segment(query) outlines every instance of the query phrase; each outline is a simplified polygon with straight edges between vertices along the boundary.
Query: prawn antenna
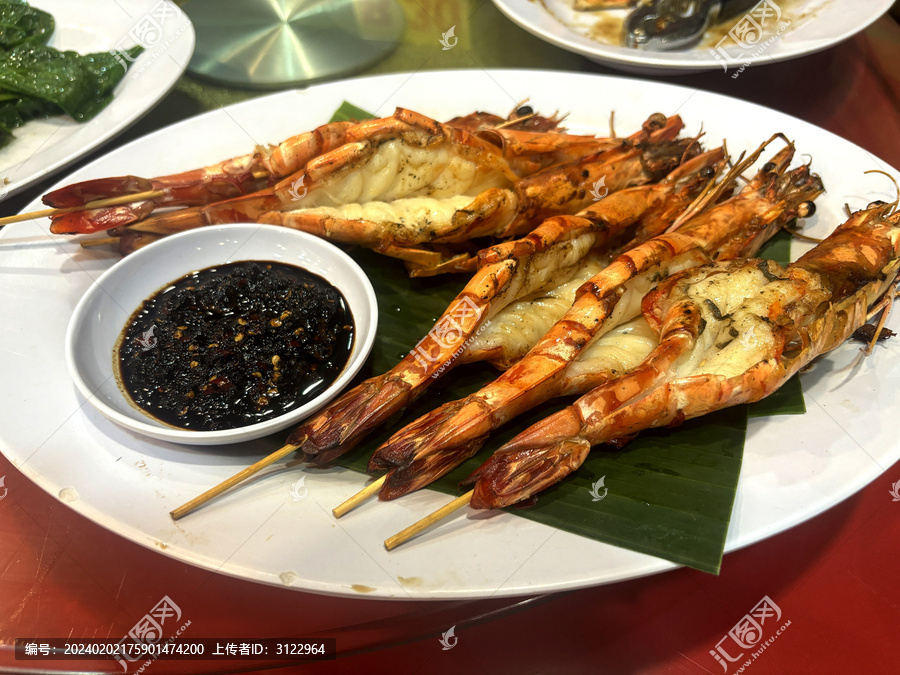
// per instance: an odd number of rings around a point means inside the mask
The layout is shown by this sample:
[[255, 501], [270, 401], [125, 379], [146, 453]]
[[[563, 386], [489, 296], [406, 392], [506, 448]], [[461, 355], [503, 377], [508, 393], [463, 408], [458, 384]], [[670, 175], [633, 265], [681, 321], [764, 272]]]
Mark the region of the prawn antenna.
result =
[[878, 173], [886, 176], [893, 184], [895, 188], [895, 192], [896, 196], [895, 200], [891, 203], [892, 211], [897, 207], [900, 202], [900, 186], [895, 178], [890, 174], [882, 170], [878, 169], [872, 169], [864, 172], [864, 174]]

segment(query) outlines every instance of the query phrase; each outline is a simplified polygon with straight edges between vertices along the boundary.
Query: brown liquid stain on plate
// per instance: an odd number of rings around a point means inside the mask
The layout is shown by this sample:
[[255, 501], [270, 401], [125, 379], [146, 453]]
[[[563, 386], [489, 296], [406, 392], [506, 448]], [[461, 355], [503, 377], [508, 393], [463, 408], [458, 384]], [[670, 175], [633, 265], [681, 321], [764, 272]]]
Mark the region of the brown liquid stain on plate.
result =
[[364, 594], [374, 592], [376, 588], [364, 585], [358, 584], [353, 584], [349, 587], [353, 590], [359, 593], [363, 593]]
[[[802, 21], [815, 15], [827, 2], [811, 10], [808, 9], [798, 13], [792, 13], [798, 10], [797, 5], [806, 0], [782, 0], [776, 4], [782, 12], [778, 27], [770, 24], [764, 28], [762, 36], [757, 44], [776, 34], [779, 26], [786, 22], [790, 22], [793, 28], [797, 27]], [[701, 49], [714, 48], [732, 30], [743, 14], [712, 25], [705, 33], [703, 39], [693, 49]]]
[[398, 576], [397, 578], [400, 584], [405, 587], [414, 588], [419, 588], [423, 586], [424, 582], [423, 578], [418, 576], [408, 577]]
[[621, 44], [623, 35], [624, 17], [612, 15], [601, 18], [590, 27], [588, 37], [598, 42], [613, 45]]
[[208, 544], [208, 539], [206, 536], [195, 534], [190, 531], [183, 528], [180, 523], [175, 523], [175, 531], [170, 536], [170, 538], [174, 538], [180, 534], [187, 542], [190, 546], [204, 545]]

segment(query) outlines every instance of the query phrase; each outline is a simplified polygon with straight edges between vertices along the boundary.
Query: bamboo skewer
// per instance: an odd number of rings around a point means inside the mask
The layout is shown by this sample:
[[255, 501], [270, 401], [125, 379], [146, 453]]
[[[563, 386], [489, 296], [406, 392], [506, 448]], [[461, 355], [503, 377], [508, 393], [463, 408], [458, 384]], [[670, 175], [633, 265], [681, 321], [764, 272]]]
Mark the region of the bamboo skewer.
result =
[[400, 532], [385, 540], [384, 545], [389, 551], [404, 543], [422, 531], [428, 528], [433, 524], [453, 513], [455, 511], [469, 504], [471, 500], [474, 490], [472, 490], [467, 493], [457, 498], [448, 504], [425, 517]]
[[190, 513], [224, 492], [268, 466], [297, 450], [301, 446], [288, 444], [266, 457], [260, 460], [179, 507], [170, 512], [172, 519], [177, 520]]
[[386, 479], [387, 473], [373, 482], [332, 510], [333, 515], [338, 519], [354, 508], [359, 505], [380, 490]]
[[88, 248], [114, 244], [118, 244], [120, 241], [120, 237], [101, 237], [99, 238], [94, 238], [85, 240], [80, 242], [80, 246], [83, 248]]
[[164, 190], [152, 190], [143, 192], [130, 194], [112, 198], [97, 200], [80, 206], [58, 209], [52, 208], [0, 218], [0, 227], [13, 223], [38, 218], [62, 215], [75, 212], [107, 207], [152, 199], [166, 194]]

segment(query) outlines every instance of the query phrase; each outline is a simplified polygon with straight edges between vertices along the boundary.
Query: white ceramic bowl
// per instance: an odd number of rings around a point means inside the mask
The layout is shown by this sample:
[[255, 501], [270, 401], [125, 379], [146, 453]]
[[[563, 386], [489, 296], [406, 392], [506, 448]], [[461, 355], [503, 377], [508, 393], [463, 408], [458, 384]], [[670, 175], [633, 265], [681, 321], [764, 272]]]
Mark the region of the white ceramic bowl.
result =
[[[237, 224], [201, 228], [171, 236], [137, 251], [116, 264], [99, 277], [78, 303], [69, 324], [66, 339], [66, 355], [69, 371], [82, 395], [105, 416], [130, 430], [162, 440], [198, 445], [224, 444], [247, 441], [286, 429], [320, 408], [342, 391], [363, 365], [372, 348], [378, 321], [377, 301], [371, 284], [360, 267], [346, 254], [325, 240], [287, 228], [254, 224]], [[138, 409], [121, 390], [114, 371], [113, 354], [116, 343], [128, 320], [143, 301], [168, 284], [193, 271], [227, 263], [247, 260], [275, 261], [299, 266], [326, 279], [343, 294], [353, 315], [356, 333], [348, 363], [334, 383], [318, 397], [294, 410], [270, 420], [230, 430], [200, 431], [177, 429], [164, 424]]]

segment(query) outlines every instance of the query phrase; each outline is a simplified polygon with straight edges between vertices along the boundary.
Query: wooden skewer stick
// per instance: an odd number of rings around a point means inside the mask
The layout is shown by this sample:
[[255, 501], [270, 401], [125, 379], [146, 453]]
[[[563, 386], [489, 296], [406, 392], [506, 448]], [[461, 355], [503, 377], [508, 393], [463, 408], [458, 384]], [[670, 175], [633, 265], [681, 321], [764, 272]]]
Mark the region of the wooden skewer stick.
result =
[[52, 208], [0, 218], [0, 227], [8, 224], [32, 219], [66, 214], [81, 211], [90, 210], [152, 199], [164, 195], [165, 190], [152, 190], [143, 192], [130, 194], [112, 198], [97, 200], [80, 206], [60, 209]]
[[101, 246], [114, 244], [118, 244], [120, 241], [120, 237], [101, 237], [99, 238], [94, 238], [81, 241], [79, 245], [83, 248], [88, 248]]
[[428, 528], [433, 524], [446, 517], [455, 511], [469, 504], [471, 500], [474, 490], [472, 490], [453, 501], [398, 533], [385, 540], [384, 544], [387, 549], [391, 550], [407, 541], [420, 532]]
[[373, 482], [332, 510], [333, 515], [338, 519], [379, 491], [386, 479], [387, 473]]
[[246, 468], [169, 513], [174, 520], [178, 520], [234, 486], [268, 466], [297, 450], [301, 446], [288, 444], [277, 451]]

